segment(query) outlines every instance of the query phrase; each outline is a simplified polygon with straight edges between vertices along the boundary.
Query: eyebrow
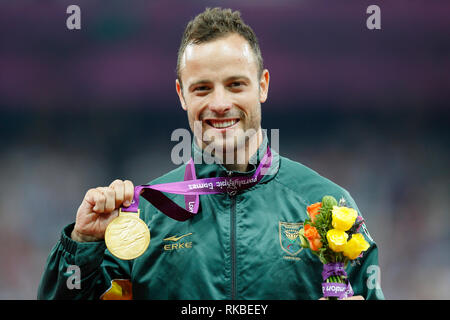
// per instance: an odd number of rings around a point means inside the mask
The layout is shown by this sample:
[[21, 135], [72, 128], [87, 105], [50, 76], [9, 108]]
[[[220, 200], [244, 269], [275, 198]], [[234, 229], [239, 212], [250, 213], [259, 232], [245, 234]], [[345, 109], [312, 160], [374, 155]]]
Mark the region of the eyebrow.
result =
[[246, 76], [242, 75], [238, 75], [236, 76], [232, 76], [228, 78], [225, 80], [226, 82], [242, 79], [246, 81], [250, 81], [250, 79]]
[[[238, 75], [236, 76], [232, 76], [225, 79], [225, 82], [235, 81], [236, 80], [242, 79], [248, 82], [251, 80], [246, 76], [242, 75]], [[202, 80], [198, 80], [189, 85], [188, 89], [190, 90], [193, 87], [200, 84], [204, 84], [212, 82], [211, 80], [205, 79], [200, 79]]]

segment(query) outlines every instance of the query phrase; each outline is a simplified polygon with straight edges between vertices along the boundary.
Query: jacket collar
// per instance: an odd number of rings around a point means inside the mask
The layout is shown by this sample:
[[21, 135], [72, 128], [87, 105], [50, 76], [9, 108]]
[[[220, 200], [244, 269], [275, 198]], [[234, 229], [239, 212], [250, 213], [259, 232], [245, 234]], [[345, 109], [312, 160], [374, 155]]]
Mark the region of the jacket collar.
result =
[[[255, 173], [256, 169], [265, 153], [268, 145], [268, 139], [265, 130], [263, 130], [263, 140], [258, 150], [251, 158], [250, 163], [257, 163], [255, 164], [250, 164], [251, 168], [249, 171], [245, 172], [227, 170], [219, 161], [215, 161], [214, 163], [210, 164], [205, 163], [203, 156], [203, 151], [194, 140], [192, 144], [192, 153], [193, 159], [202, 159], [201, 163], [195, 164], [195, 168], [197, 179], [216, 177], [235, 176], [251, 176]], [[259, 183], [265, 183], [274, 178], [278, 172], [279, 166], [279, 154], [271, 148], [272, 160], [270, 168]]]

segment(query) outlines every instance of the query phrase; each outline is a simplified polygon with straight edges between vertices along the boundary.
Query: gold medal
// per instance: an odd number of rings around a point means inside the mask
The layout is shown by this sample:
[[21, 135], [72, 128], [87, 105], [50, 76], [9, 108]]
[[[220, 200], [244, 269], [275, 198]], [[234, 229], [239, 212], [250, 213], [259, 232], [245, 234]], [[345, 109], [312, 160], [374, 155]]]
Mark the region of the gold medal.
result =
[[138, 212], [124, 212], [120, 209], [117, 217], [110, 222], [105, 231], [105, 242], [108, 249], [113, 255], [122, 260], [129, 260], [137, 258], [145, 252], [150, 242], [150, 232], [145, 222], [139, 218], [140, 209]]

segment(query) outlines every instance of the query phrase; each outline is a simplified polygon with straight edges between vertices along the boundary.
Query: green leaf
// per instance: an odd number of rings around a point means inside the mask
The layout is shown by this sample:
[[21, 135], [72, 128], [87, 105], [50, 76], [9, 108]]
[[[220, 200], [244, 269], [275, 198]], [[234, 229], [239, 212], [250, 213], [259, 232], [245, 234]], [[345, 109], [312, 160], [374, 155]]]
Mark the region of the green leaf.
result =
[[325, 257], [324, 256], [323, 252], [322, 251], [319, 255], [319, 258], [322, 263], [323, 264], [327, 264], [327, 261]]
[[301, 234], [300, 231], [305, 231], [302, 228], [299, 232], [299, 238], [300, 244], [302, 248], [310, 248], [309, 242], [305, 236], [304, 236], [303, 232]]

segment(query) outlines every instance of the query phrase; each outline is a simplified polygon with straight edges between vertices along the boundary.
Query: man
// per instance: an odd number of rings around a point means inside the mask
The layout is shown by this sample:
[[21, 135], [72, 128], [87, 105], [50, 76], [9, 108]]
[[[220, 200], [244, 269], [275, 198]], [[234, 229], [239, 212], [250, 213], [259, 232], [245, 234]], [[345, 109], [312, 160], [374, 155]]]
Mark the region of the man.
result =
[[[302, 165], [281, 156], [271, 149], [270, 167], [253, 186], [232, 191], [201, 196], [199, 213], [184, 222], [175, 221], [146, 200], [139, 201], [140, 216], [151, 229], [151, 244], [141, 257], [131, 260], [120, 260], [105, 249], [105, 228], [117, 216], [119, 207], [128, 208], [133, 200], [134, 186], [131, 181], [116, 180], [109, 186], [92, 189], [87, 192], [78, 210], [75, 223], [64, 228], [61, 238], [50, 254], [38, 293], [39, 299], [308, 299], [322, 298], [322, 265], [318, 258], [300, 247], [298, 242], [287, 244], [287, 233], [296, 234], [307, 216], [306, 207], [321, 200], [324, 195], [331, 195], [338, 199], [344, 198], [348, 206], [358, 209], [347, 191]], [[176, 89], [182, 107], [187, 113], [190, 126], [195, 136], [192, 148], [193, 158], [211, 156], [218, 161], [211, 163], [195, 163], [196, 179], [218, 177], [253, 177], [267, 153], [268, 140], [261, 127], [261, 104], [267, 100], [269, 84], [269, 71], [264, 69], [257, 39], [251, 28], [242, 21], [239, 12], [216, 8], [207, 10], [190, 21], [184, 33], [178, 55]], [[373, 284], [370, 279], [378, 269], [377, 247], [366, 231], [365, 236], [370, 245], [363, 257], [347, 269], [356, 298], [383, 299], [383, 294], [378, 283]], [[150, 185], [183, 181], [186, 164], [149, 183]], [[73, 273], [67, 271], [70, 265], [79, 268], [77, 287], [67, 285]], [[169, 198], [179, 204], [183, 204], [184, 196], [169, 194]]]

